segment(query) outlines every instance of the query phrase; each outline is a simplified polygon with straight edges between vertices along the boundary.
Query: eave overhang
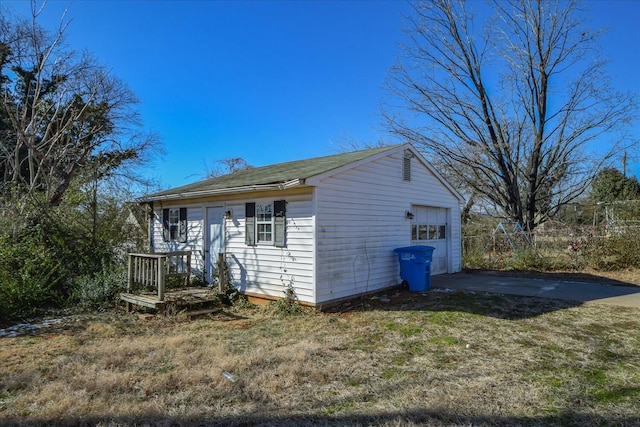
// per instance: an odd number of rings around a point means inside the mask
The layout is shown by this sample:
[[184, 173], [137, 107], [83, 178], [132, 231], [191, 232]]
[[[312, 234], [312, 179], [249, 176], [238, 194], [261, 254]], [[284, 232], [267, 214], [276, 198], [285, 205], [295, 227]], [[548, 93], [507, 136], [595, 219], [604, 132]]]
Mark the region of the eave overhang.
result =
[[197, 198], [230, 194], [235, 194], [262, 191], [280, 191], [304, 185], [305, 179], [295, 179], [279, 183], [251, 185], [247, 186], [213, 189], [165, 194], [153, 195], [137, 199], [137, 203], [146, 203], [158, 201], [168, 201]]

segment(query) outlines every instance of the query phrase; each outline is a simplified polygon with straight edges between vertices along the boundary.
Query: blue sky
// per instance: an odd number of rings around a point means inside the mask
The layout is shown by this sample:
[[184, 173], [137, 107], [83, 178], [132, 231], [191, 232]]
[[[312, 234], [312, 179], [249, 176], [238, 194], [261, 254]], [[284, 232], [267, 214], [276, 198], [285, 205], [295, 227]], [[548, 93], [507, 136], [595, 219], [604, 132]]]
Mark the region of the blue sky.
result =
[[[157, 178], [164, 189], [201, 179], [216, 159], [240, 157], [255, 166], [337, 153], [347, 141], [375, 142], [389, 139], [381, 130], [379, 111], [385, 75], [401, 52], [399, 46], [409, 6], [401, 1], [81, 1], [49, 0], [40, 23], [50, 29], [57, 24], [66, 7], [72, 22], [67, 31], [68, 43], [76, 49], [86, 48], [128, 84], [141, 100], [140, 109], [146, 128], [159, 133], [166, 152], [149, 173]], [[610, 73], [616, 88], [640, 93], [640, 24], [640, 2], [632, 0], [590, 1], [584, 4], [590, 9], [588, 26], [611, 29], [601, 43], [611, 60]], [[25, 0], [3, 0], [16, 14], [29, 14], [29, 4]], [[640, 138], [640, 127], [635, 123], [635, 137]]]

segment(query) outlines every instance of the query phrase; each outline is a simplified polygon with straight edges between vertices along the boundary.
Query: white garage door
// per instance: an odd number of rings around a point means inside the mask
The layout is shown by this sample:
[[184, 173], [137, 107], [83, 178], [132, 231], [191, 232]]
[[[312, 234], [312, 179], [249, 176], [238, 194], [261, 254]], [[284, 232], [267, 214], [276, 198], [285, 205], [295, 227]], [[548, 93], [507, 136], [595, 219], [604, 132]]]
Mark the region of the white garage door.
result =
[[447, 222], [447, 209], [424, 206], [412, 206], [412, 212], [415, 215], [411, 222], [411, 236], [412, 244], [417, 245], [425, 245], [435, 247], [432, 263], [432, 275], [448, 273], [448, 243], [450, 238], [450, 234]]

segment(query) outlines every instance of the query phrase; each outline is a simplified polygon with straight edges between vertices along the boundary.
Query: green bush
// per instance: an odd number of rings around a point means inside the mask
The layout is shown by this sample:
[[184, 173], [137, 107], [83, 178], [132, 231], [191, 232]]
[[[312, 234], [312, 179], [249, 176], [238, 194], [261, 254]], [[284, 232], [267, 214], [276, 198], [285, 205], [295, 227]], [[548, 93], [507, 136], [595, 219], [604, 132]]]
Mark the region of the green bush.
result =
[[513, 255], [506, 260], [505, 270], [514, 270], [518, 271], [541, 270], [549, 269], [549, 265], [536, 249], [532, 247], [526, 247], [515, 251]]
[[[111, 242], [92, 239], [81, 226], [65, 217], [63, 213], [57, 216], [56, 211], [41, 215], [36, 219], [26, 219], [20, 224], [5, 217], [0, 224], [0, 317], [7, 320], [24, 318], [35, 315], [43, 308], [58, 307], [69, 301], [72, 294], [79, 300], [93, 306], [93, 301], [100, 301], [113, 291], [111, 274], [105, 274], [105, 266], [114, 265], [117, 261], [115, 246]], [[107, 289], [102, 289], [102, 285], [107, 285]]]
[[282, 316], [287, 316], [292, 315], [299, 314], [303, 312], [303, 308], [299, 303], [295, 294], [295, 292], [292, 286], [288, 284], [283, 291], [284, 297], [274, 301], [271, 301], [267, 306], [267, 310], [275, 314]]
[[87, 309], [103, 309], [113, 307], [117, 300], [118, 295], [126, 289], [126, 272], [121, 269], [112, 269], [104, 267], [102, 271], [92, 275], [86, 275], [78, 277], [74, 280], [73, 287], [72, 301], [76, 303], [81, 307]]
[[8, 235], [1, 235], [0, 240], [0, 318], [23, 318], [36, 314], [40, 308], [55, 305], [61, 302], [60, 289], [65, 289], [65, 282], [64, 277], [61, 273], [64, 269], [62, 264], [53, 251], [46, 247], [33, 235], [14, 240]]
[[483, 254], [481, 247], [480, 249], [468, 250], [463, 252], [463, 267], [466, 269], [494, 269], [495, 267], [491, 261], [491, 259]]

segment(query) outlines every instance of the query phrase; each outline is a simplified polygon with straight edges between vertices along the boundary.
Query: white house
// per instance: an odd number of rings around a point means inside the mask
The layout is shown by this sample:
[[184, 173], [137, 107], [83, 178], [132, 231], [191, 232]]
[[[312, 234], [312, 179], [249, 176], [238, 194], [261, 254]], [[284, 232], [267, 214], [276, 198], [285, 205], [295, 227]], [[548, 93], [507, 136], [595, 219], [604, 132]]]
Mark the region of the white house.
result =
[[218, 254], [223, 253], [229, 268], [232, 285], [249, 296], [270, 299], [281, 298], [290, 286], [299, 301], [314, 306], [321, 306], [347, 298], [400, 284], [398, 260], [393, 248], [414, 245], [434, 245], [432, 275], [461, 271], [461, 253], [460, 196], [411, 144], [402, 144], [248, 169], [160, 192], [143, 197], [140, 202], [149, 204], [153, 213], [150, 223], [150, 247], [157, 252], [191, 250], [195, 255], [194, 268], [210, 282], [215, 278], [215, 265]]

